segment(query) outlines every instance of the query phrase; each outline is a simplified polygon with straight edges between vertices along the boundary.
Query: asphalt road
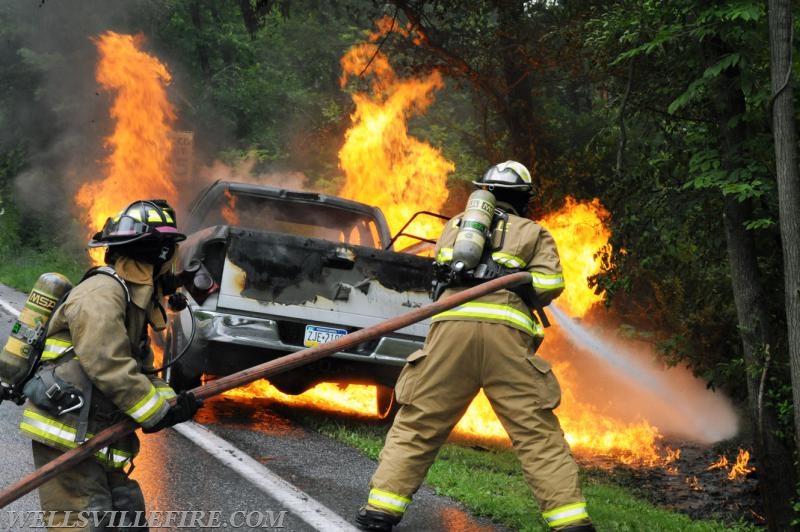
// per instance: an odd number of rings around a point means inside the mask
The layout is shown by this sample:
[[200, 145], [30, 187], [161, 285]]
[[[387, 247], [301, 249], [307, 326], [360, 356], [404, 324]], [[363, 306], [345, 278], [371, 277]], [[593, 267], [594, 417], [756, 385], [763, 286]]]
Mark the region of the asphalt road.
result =
[[[355, 511], [366, 499], [368, 481], [377, 464], [356, 450], [304, 427], [292, 420], [292, 412], [285, 407], [274, 408], [270, 402], [257, 399], [237, 399], [219, 397], [208, 400], [195, 421], [151, 435], [141, 435], [142, 451], [136, 460], [132, 476], [141, 483], [146, 499], [147, 511], [164, 521], [172, 516], [171, 525], [151, 526], [151, 530], [201, 530], [212, 529], [312, 531], [354, 530], [352, 523]], [[459, 531], [482, 532], [508, 530], [472, 516], [454, 501], [437, 495], [429, 488], [423, 485], [397, 531]], [[22, 408], [7, 402], [0, 405], [0, 488], [6, 487], [33, 470], [28, 440], [20, 435], [17, 428]], [[33, 515], [9, 513], [38, 511], [38, 496], [33, 491], [0, 510], [0, 530], [42, 530], [29, 525]], [[11, 309], [21, 309], [25, 295], [0, 285], [0, 345], [4, 345], [14, 317]], [[9, 519], [21, 515], [29, 517], [28, 525], [10, 528]], [[189, 514], [168, 514], [182, 512], [203, 512], [192, 527]], [[181, 528], [178, 515], [185, 520]]]

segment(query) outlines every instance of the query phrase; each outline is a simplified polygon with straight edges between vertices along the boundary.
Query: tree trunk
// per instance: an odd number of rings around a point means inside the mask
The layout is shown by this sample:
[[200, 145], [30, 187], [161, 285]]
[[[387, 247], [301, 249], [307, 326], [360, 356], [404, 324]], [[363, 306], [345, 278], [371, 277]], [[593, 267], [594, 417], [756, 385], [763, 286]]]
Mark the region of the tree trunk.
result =
[[196, 51], [200, 68], [204, 79], [207, 83], [211, 77], [209, 53], [205, 42], [203, 14], [202, 13], [203, 7], [200, 0], [192, 0], [189, 4], [189, 12], [192, 23], [196, 30]]
[[745, 371], [748, 394], [748, 407], [752, 424], [754, 455], [759, 465], [759, 489], [769, 529], [777, 531], [789, 530], [792, 517], [791, 499], [795, 496], [793, 469], [788, 465], [792, 463], [792, 453], [776, 435], [779, 428], [775, 409], [770, 405], [765, 405], [760, 386], [760, 376], [765, 370], [765, 354], [769, 351], [771, 335], [768, 316], [764, 304], [764, 297], [752, 233], [745, 228], [745, 222], [753, 217], [748, 203], [740, 203], [736, 198], [727, 197], [725, 207], [725, 228], [731, 272], [732, 283], [746, 370]]
[[[753, 233], [745, 228], [745, 223], [753, 217], [750, 201], [740, 202], [733, 194], [725, 197], [724, 221], [734, 297], [745, 364], [745, 375], [748, 393], [748, 406], [753, 425], [754, 454], [760, 466], [759, 487], [769, 529], [777, 531], [789, 530], [793, 516], [791, 500], [795, 495], [795, 478], [792, 463], [792, 453], [777, 435], [779, 428], [777, 410], [764, 399], [760, 381], [769, 369], [770, 348], [774, 344], [758, 262]], [[745, 112], [745, 100], [741, 88], [740, 71], [736, 66], [725, 71], [725, 81], [717, 102], [717, 119], [721, 133], [720, 150], [723, 167], [728, 171], [733, 171], [740, 162], [736, 156], [738, 148], [746, 139], [746, 133], [736, 118]], [[728, 124], [739, 124], [732, 127]]]
[[770, 0], [768, 4], [771, 59], [771, 83], [773, 95], [772, 121], [775, 151], [781, 239], [784, 265], [785, 303], [794, 411], [794, 428], [795, 450], [800, 449], [800, 185], [798, 177], [792, 86], [791, 82], [792, 28], [793, 20], [790, 0]]
[[521, 38], [515, 30], [524, 16], [523, 2], [512, 0], [496, 0], [495, 4], [498, 12], [499, 30], [498, 42], [502, 49], [502, 61], [506, 92], [506, 104], [501, 113], [508, 128], [513, 152], [508, 157], [523, 162], [535, 175], [535, 124], [536, 118], [534, 113], [532, 72], [530, 66], [524, 63]]

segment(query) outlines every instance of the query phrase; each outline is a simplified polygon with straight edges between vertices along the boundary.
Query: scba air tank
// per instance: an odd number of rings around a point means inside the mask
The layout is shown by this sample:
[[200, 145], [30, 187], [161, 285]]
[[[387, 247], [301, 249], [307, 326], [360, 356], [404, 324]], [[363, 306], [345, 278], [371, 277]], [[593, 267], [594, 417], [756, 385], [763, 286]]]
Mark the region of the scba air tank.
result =
[[454, 271], [467, 271], [476, 267], [480, 262], [486, 240], [489, 235], [494, 214], [496, 201], [494, 195], [489, 191], [477, 189], [470, 196], [454, 243], [452, 264]]
[[0, 380], [5, 384], [14, 386], [26, 376], [35, 340], [41, 334], [51, 315], [56, 304], [63, 294], [72, 288], [70, 281], [60, 273], [45, 273], [40, 276], [34, 285], [17, 320], [13, 325], [6, 344], [0, 355]]

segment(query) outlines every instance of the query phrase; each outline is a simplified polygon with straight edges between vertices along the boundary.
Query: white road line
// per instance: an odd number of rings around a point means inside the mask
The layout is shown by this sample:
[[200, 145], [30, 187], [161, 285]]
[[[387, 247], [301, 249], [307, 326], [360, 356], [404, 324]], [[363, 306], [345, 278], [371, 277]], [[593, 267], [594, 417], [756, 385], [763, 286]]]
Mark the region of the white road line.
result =
[[2, 308], [16, 317], [19, 317], [20, 313], [19, 311], [18, 311], [4, 300], [0, 299], [0, 307], [3, 307]]
[[199, 424], [190, 421], [176, 425], [172, 428], [252, 483], [263, 492], [275, 499], [308, 524], [321, 531], [340, 531], [345, 532], [356, 531], [355, 527], [335, 513], [274, 473], [253, 458]]
[[[315, 500], [305, 493], [272, 472], [247, 454], [202, 426], [192, 421], [173, 426], [175, 430], [249, 481], [266, 494], [280, 502], [289, 510], [311, 526], [319, 530], [335, 532], [354, 532], [358, 530], [334, 512]], [[0, 307], [17, 317], [20, 313], [0, 298]]]

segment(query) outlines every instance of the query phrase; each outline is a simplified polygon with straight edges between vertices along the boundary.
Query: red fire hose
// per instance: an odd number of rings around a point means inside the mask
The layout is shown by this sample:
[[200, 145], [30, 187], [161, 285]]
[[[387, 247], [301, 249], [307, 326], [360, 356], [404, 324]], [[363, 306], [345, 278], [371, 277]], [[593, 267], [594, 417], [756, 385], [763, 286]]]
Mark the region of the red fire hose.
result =
[[[269, 376], [281, 373], [347, 349], [364, 342], [420, 321], [439, 313], [500, 289], [531, 282], [531, 275], [526, 272], [517, 272], [467, 289], [375, 325], [349, 334], [334, 341], [302, 350], [212, 381], [192, 390], [196, 397], [205, 399]], [[89, 457], [96, 451], [108, 445], [119, 438], [136, 430], [139, 426], [132, 420], [128, 419], [105, 429], [81, 445], [66, 452], [56, 459], [21, 479], [0, 494], [0, 508], [4, 507], [33, 490], [58, 474]]]

